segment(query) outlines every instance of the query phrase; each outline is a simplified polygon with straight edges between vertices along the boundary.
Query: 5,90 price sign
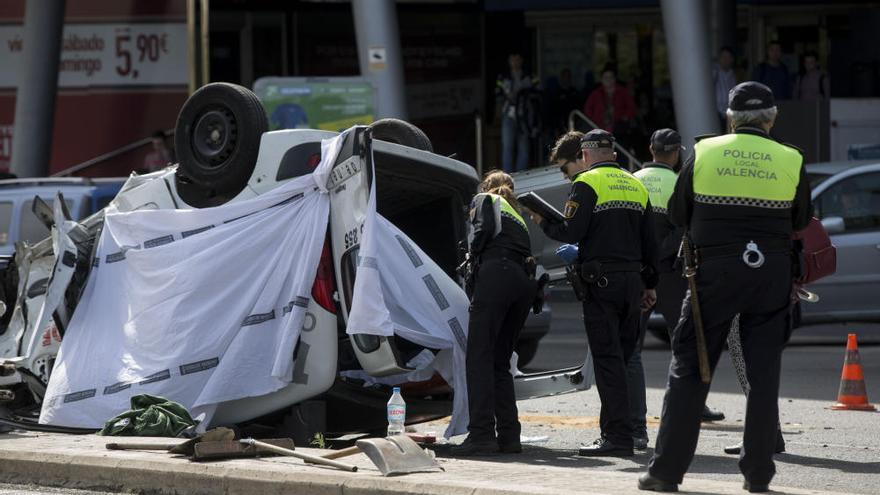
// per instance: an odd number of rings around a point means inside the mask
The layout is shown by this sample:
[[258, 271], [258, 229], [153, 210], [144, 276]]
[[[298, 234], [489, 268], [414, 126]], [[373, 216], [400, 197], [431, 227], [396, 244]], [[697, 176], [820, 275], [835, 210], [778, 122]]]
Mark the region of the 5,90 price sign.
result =
[[115, 41], [116, 55], [119, 61], [115, 71], [121, 76], [136, 79], [141, 75], [139, 68], [147, 64], [154, 64], [160, 61], [162, 55], [169, 56], [169, 33], [140, 33], [133, 36], [129, 27], [117, 30]]
[[[187, 32], [185, 23], [133, 23], [129, 24], [66, 24], [64, 29], [59, 67], [59, 86], [63, 88], [98, 86], [116, 87], [121, 86], [188, 85], [187, 54]], [[0, 26], [0, 84], [0, 88], [15, 87], [18, 83], [15, 75], [20, 73], [24, 66], [23, 51], [24, 39], [23, 26]]]

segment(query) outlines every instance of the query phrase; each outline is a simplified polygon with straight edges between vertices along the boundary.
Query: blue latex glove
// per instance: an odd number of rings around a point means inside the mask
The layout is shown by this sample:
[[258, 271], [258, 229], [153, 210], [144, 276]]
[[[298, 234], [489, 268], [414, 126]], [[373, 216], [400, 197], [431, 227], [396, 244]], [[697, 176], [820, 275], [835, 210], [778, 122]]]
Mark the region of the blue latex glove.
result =
[[556, 250], [556, 254], [561, 258], [568, 264], [573, 264], [577, 262], [578, 256], [578, 247], [575, 245], [567, 244], [563, 244]]

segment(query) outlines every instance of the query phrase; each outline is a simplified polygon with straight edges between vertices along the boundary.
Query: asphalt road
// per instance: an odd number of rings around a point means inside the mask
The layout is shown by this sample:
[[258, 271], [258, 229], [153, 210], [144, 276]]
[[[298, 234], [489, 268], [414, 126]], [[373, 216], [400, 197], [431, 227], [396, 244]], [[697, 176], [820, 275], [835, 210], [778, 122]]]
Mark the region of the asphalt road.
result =
[[[880, 325], [836, 325], [798, 329], [784, 354], [780, 407], [787, 452], [777, 457], [777, 475], [774, 482], [779, 485], [868, 494], [880, 494], [880, 414], [829, 410], [837, 395], [847, 333], [858, 333], [869, 399], [880, 403], [880, 333]], [[588, 443], [598, 437], [599, 399], [594, 387], [586, 392], [520, 402], [519, 406], [524, 428], [523, 435], [532, 437], [549, 436], [548, 442], [528, 446], [521, 460], [580, 468], [642, 472], [650, 458], [651, 449], [631, 459], [581, 458], [573, 455], [579, 443]], [[743, 428], [745, 401], [728, 356], [722, 356], [707, 403], [726, 413], [727, 419], [717, 423], [704, 425], [696, 455], [688, 476], [741, 482], [736, 457], [723, 454], [723, 446], [739, 442]], [[583, 362], [586, 341], [578, 305], [557, 299], [553, 301], [553, 325], [530, 368], [554, 368]], [[670, 355], [666, 344], [648, 335], [643, 353], [647, 382], [649, 433], [653, 447], [662, 401]], [[682, 489], [687, 489], [687, 476]]]

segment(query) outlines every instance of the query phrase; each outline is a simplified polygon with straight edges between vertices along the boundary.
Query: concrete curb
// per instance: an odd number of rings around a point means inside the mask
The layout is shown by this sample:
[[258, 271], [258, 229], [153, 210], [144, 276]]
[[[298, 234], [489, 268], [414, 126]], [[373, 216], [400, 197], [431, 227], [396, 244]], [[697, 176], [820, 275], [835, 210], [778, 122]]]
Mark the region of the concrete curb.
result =
[[[351, 495], [408, 494], [432, 495], [603, 494], [640, 493], [635, 487], [638, 474], [583, 469], [573, 459], [571, 467], [548, 466], [500, 459], [494, 461], [440, 459], [447, 472], [422, 473], [393, 478], [383, 478], [363, 454], [346, 459], [362, 469], [356, 474], [304, 464], [297, 459], [277, 457], [261, 459], [240, 459], [209, 463], [196, 463], [160, 452], [142, 451], [109, 451], [104, 448], [107, 438], [89, 436], [83, 437], [27, 433], [0, 435], [0, 481], [77, 488], [100, 489], [151, 494], [256, 494]], [[688, 478], [681, 488], [688, 493], [743, 494], [741, 484]], [[774, 491], [800, 495], [822, 495], [830, 492], [774, 487]], [[314, 449], [299, 449], [308, 452], [315, 453]], [[162, 443], [168, 439], [154, 439]]]

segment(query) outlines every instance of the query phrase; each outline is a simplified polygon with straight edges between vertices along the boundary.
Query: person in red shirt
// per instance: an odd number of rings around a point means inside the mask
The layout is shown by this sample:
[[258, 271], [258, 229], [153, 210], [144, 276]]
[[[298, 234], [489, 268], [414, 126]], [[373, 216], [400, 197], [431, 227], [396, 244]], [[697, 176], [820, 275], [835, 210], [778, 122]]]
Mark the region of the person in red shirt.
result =
[[607, 131], [617, 134], [634, 125], [636, 116], [636, 105], [629, 91], [621, 84], [617, 80], [616, 70], [611, 66], [606, 66], [601, 75], [601, 85], [591, 92], [584, 105], [584, 114], [598, 126]]

